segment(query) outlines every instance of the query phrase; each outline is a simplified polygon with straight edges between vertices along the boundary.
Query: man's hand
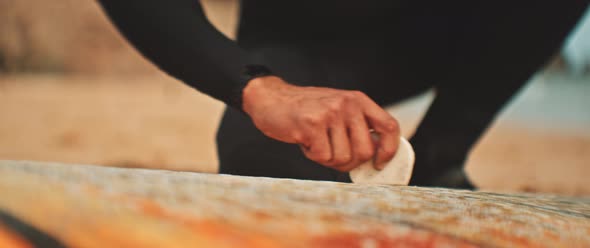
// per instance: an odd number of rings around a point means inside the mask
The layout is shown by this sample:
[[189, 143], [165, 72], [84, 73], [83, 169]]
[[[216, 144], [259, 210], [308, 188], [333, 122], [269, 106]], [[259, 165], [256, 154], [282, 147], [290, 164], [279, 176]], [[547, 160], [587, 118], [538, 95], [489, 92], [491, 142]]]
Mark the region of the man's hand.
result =
[[[250, 116], [257, 128], [270, 137], [283, 142], [299, 144], [306, 157], [316, 162], [343, 172], [352, 170], [361, 164], [375, 157], [375, 164], [377, 169], [381, 169], [385, 163], [393, 158], [397, 149], [399, 140], [399, 127], [397, 121], [362, 92], [315, 87], [301, 87], [288, 84], [280, 78], [273, 76], [266, 76], [251, 80], [243, 91], [243, 109]], [[374, 130], [380, 135], [380, 139], [375, 144], [371, 138], [370, 129]]]

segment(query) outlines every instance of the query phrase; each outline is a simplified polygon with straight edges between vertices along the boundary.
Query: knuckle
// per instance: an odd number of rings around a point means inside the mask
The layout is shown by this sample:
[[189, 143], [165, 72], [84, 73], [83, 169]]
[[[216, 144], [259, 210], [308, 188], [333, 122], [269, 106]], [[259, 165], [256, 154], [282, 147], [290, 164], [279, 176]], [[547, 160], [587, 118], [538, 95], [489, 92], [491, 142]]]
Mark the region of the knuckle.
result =
[[291, 134], [292, 139], [297, 143], [303, 143], [304, 141], [303, 134], [302, 136], [301, 132], [297, 131], [293, 131]]
[[346, 94], [342, 95], [348, 100], [354, 100], [358, 97], [357, 93], [354, 92], [356, 91], [347, 91]]
[[338, 115], [339, 110], [338, 108], [334, 109], [332, 107], [328, 107], [328, 108], [322, 115], [322, 121], [330, 121], [335, 120]]
[[339, 97], [342, 102], [342, 103], [346, 103], [352, 99], [354, 99], [354, 95], [349, 91], [346, 91], [341, 94], [340, 95]]
[[332, 100], [331, 100], [328, 106], [331, 109], [329, 110], [337, 111], [341, 110], [344, 107], [345, 103], [346, 100], [342, 97], [338, 97]]
[[317, 114], [307, 114], [302, 117], [303, 122], [307, 124], [313, 125], [317, 125], [321, 123], [323, 118], [321, 115]]
[[313, 161], [317, 161], [316, 162], [318, 161], [317, 156], [318, 155], [313, 154], [315, 153], [309, 152], [305, 154], [307, 158]]
[[387, 132], [392, 133], [398, 134], [400, 132], [400, 128], [399, 124], [395, 119], [391, 118], [385, 120], [382, 124], [383, 131]]
[[336, 165], [341, 165], [341, 166], [346, 164], [351, 161], [351, 156], [338, 156], [340, 157], [336, 157], [331, 161]]
[[331, 158], [329, 153], [327, 152], [319, 151], [321, 152], [316, 151], [311, 153], [309, 158], [312, 159], [312, 160], [322, 164], [327, 164], [330, 162]]
[[372, 158], [373, 156], [373, 151], [370, 149], [362, 149], [357, 152], [357, 158], [361, 161], [366, 161]]
[[336, 113], [341, 110], [341, 106], [337, 103], [333, 102], [327, 105], [328, 113]]
[[341, 163], [343, 164], [347, 164], [351, 162], [352, 160], [352, 156], [350, 155], [346, 155], [344, 156], [343, 157]]
[[352, 91], [352, 95], [356, 98], [365, 98], [367, 97], [366, 94], [361, 91], [355, 90], [356, 91]]

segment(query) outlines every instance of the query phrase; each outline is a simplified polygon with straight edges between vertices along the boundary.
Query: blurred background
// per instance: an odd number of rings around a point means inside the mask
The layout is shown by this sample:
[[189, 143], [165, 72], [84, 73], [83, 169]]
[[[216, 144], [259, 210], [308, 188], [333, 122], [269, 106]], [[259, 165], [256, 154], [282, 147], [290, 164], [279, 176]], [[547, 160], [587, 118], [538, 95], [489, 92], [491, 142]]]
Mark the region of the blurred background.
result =
[[[205, 172], [217, 172], [214, 136], [224, 104], [205, 96], [160, 72], [128, 45], [112, 26], [95, 1], [63, 0], [48, 1], [36, 0], [0, 0], [0, 159], [52, 161], [125, 167], [156, 168]], [[590, 139], [590, 16], [586, 15], [568, 41], [559, 55], [542, 71], [515, 97], [472, 151], [467, 168], [470, 176], [476, 184], [486, 190], [540, 192], [574, 195], [590, 195]], [[229, 37], [234, 37], [239, 7], [235, 0], [202, 0], [205, 10], [212, 23]], [[387, 109], [400, 120], [404, 136], [410, 136], [432, 97], [432, 91]]]

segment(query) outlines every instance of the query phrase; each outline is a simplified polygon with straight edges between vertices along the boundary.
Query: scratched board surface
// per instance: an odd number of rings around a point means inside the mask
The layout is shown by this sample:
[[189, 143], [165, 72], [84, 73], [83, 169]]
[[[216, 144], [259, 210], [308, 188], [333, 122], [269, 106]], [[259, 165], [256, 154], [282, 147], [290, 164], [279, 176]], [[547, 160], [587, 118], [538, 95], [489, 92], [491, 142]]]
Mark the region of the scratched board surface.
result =
[[346, 184], [329, 182], [246, 177], [153, 170], [113, 168], [108, 167], [30, 162], [0, 161], [0, 247], [287, 247], [590, 247], [590, 199], [532, 195], [514, 195], [429, 188]]

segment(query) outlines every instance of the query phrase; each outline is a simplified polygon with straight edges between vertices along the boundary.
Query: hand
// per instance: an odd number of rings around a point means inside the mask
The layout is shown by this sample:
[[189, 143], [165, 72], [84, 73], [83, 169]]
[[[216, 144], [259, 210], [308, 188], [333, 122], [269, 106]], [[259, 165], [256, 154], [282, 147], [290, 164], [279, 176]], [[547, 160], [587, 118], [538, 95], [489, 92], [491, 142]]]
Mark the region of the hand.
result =
[[[393, 158], [397, 149], [399, 140], [399, 127], [397, 121], [362, 92], [316, 87], [301, 87], [288, 84], [280, 78], [273, 76], [266, 76], [251, 80], [243, 90], [243, 109], [251, 118], [258, 129], [271, 138], [288, 143], [299, 144], [306, 157], [325, 166], [344, 172], [349, 171], [370, 159], [375, 158], [374, 164], [377, 169], [381, 169], [385, 163]], [[370, 128], [380, 135], [380, 139], [376, 143], [371, 139]]]

